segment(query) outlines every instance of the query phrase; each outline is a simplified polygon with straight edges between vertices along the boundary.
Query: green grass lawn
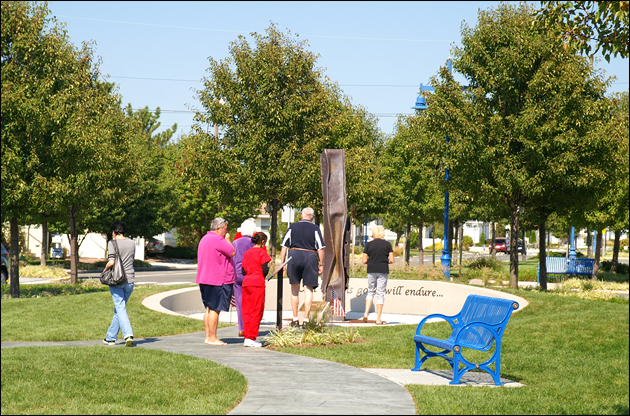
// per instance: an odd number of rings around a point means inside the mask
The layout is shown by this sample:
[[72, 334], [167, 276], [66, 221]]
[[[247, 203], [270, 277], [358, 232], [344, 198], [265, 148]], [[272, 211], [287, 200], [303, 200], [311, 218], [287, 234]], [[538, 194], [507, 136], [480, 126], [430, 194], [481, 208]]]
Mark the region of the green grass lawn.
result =
[[[208, 360], [156, 350], [146, 350], [138, 348], [112, 348], [104, 346], [89, 347], [41, 347], [5, 348], [1, 349], [2, 371], [2, 414], [226, 414], [241, 401], [247, 390], [247, 381], [239, 372]], [[1, 321], [2, 341], [55, 341], [103, 339], [112, 319], [113, 305], [108, 287], [86, 283], [77, 285], [21, 285], [22, 298], [14, 299], [7, 296], [8, 286], [2, 284]], [[141, 303], [144, 297], [177, 287], [136, 287], [128, 303], [128, 310], [136, 338], [195, 332], [203, 330], [203, 322], [192, 318], [164, 314], [146, 308]]]
[[[21, 298], [16, 299], [3, 297], [1, 307], [2, 318], [1, 323], [1, 341], [46, 341], [91, 340], [103, 339], [112, 319], [114, 308], [109, 289], [99, 283], [90, 283], [82, 289], [76, 289], [75, 285], [21, 285]], [[141, 301], [149, 295], [185, 286], [167, 287], [152, 287], [136, 286], [129, 300], [127, 308], [136, 338], [160, 336], [203, 331], [203, 322], [199, 320], [156, 312], [143, 306]], [[59, 294], [62, 289], [74, 294], [73, 288], [82, 293], [78, 296]], [[42, 296], [34, 298], [30, 297], [30, 291], [34, 292], [33, 296]], [[3, 285], [3, 292], [9, 288]]]
[[2, 348], [2, 414], [225, 414], [241, 401], [247, 390], [247, 381], [239, 372], [208, 360], [156, 350], [146, 350], [138, 348], [114, 348], [103, 346], [87, 347], [42, 347]]
[[[527, 299], [531, 304], [511, 317], [503, 339], [501, 376], [525, 384], [522, 388], [464, 387], [408, 385], [420, 414], [628, 414], [629, 386], [629, 309], [627, 301], [616, 302], [580, 299], [535, 291], [503, 289]], [[246, 390], [246, 380], [228, 368], [187, 356], [151, 350], [98, 347], [37, 347], [2, 349], [2, 414], [17, 413], [185, 413], [226, 414], [241, 400]], [[98, 286], [87, 287], [34, 285], [21, 287], [25, 298], [13, 299], [2, 296], [2, 340], [79, 340], [102, 339], [110, 321], [113, 307], [109, 293]], [[413, 336], [416, 325], [360, 328], [363, 342], [330, 346], [283, 348], [279, 350], [338, 362], [359, 367], [412, 368], [414, 360]], [[174, 288], [154, 287], [138, 287], [129, 301], [130, 320], [138, 337], [167, 335], [203, 330], [202, 322], [190, 318], [167, 315], [149, 310], [140, 304], [145, 296]], [[127, 390], [118, 400], [110, 392], [99, 393], [103, 382], [111, 379]], [[443, 323], [427, 324], [426, 335], [446, 337], [448, 326]], [[433, 358], [422, 369], [450, 369], [444, 360]], [[3, 295], [9, 289], [3, 284]]]
[[[628, 414], [629, 386], [629, 311], [628, 304], [584, 300], [525, 290], [517, 291], [505, 290], [526, 298], [531, 304], [513, 315], [506, 329], [502, 345], [501, 376], [527, 385], [519, 388], [461, 387], [408, 385], [420, 414]], [[412, 339], [416, 326], [412, 325], [360, 328], [365, 342], [337, 346], [280, 348], [281, 351], [324, 359], [359, 367], [412, 368], [414, 361], [414, 345]], [[445, 337], [448, 325], [441, 323], [428, 324], [426, 335]], [[425, 363], [422, 369], [451, 369], [444, 359], [434, 358]]]

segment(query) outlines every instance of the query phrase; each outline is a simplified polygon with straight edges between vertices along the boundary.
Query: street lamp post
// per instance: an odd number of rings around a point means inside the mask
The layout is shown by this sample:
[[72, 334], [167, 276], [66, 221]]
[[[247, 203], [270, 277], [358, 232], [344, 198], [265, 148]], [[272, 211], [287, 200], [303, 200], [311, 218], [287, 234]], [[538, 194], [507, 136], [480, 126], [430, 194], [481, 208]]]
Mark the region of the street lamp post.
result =
[[570, 237], [570, 242], [569, 259], [575, 259], [576, 257], [575, 238], [575, 230], [573, 226], [571, 226]]
[[[449, 194], [448, 187], [445, 191], [444, 202], [444, 230], [443, 249], [441, 259], [442, 270], [445, 276], [449, 280], [451, 280], [450, 272], [451, 262], [451, 257], [448, 245], [449, 231]], [[411, 108], [420, 111], [425, 111], [428, 107], [425, 100], [422, 96], [422, 91], [434, 91], [434, 88], [430, 86], [424, 86], [420, 83], [420, 93], [417, 98], [416, 104]], [[448, 182], [449, 175], [449, 171], [447, 167], [445, 167], [445, 181]], [[449, 137], [446, 135], [446, 142], [449, 143]], [[449, 69], [451, 68], [449, 64]], [[434, 250], [435, 252], [435, 245]]]

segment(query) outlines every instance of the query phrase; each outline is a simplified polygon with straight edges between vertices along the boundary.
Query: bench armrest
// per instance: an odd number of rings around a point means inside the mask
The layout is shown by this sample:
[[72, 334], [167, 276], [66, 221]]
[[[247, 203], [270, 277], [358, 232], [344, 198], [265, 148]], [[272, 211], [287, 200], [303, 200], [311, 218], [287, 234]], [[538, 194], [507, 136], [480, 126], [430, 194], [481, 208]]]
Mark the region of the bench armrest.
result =
[[502, 336], [501, 331], [497, 331], [498, 328], [502, 328], [506, 326], [506, 322], [502, 322], [497, 324], [489, 324], [485, 322], [479, 321], [475, 321], [467, 324], [460, 328], [455, 337], [454, 341], [454, 345], [460, 345], [461, 339], [470, 331], [475, 327], [482, 327], [486, 329], [492, 336], [494, 340], [497, 340], [497, 336]]
[[451, 328], [454, 328], [455, 324], [454, 320], [458, 317], [456, 316], [447, 316], [440, 314], [433, 314], [427, 316], [421, 320], [417, 327], [416, 331], [416, 335], [421, 335], [421, 331], [422, 327], [429, 319], [433, 319], [437, 318], [442, 319], [446, 321], [450, 324]]

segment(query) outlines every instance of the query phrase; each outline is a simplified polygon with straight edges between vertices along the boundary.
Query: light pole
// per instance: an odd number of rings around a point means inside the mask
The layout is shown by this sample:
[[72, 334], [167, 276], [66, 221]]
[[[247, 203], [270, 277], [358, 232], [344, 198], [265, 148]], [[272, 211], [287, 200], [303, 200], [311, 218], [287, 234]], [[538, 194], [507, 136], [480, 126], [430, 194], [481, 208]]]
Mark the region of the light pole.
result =
[[575, 238], [575, 230], [573, 226], [571, 226], [570, 237], [570, 242], [569, 259], [575, 259], [576, 257]]
[[[451, 261], [451, 257], [448, 245], [449, 227], [449, 196], [448, 187], [446, 188], [444, 199], [444, 228], [443, 249], [441, 259], [442, 270], [445, 276], [449, 280], [451, 280], [450, 273]], [[434, 91], [434, 88], [430, 86], [424, 86], [421, 82], [420, 87], [420, 93], [417, 98], [416, 103], [412, 108], [420, 112], [426, 110], [428, 107], [422, 93], [424, 91]], [[449, 174], [447, 166], [445, 169], [445, 181], [448, 182]], [[449, 143], [449, 137], [446, 135], [446, 142]], [[449, 69], [451, 69], [450, 60], [449, 61]], [[434, 253], [435, 251], [435, 244], [434, 246]]]

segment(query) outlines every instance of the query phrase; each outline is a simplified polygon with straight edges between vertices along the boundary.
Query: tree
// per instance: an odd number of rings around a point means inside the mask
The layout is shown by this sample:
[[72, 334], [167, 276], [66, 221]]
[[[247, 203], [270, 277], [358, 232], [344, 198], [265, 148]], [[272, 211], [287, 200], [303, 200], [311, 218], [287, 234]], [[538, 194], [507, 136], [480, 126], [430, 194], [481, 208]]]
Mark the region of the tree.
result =
[[196, 247], [209, 228], [210, 224], [215, 217], [227, 218], [230, 227], [237, 226], [245, 219], [254, 215], [255, 209], [260, 207], [253, 193], [240, 189], [244, 184], [238, 180], [234, 181], [233, 170], [238, 168], [233, 161], [222, 153], [217, 140], [208, 133], [198, 130], [188, 135], [182, 135], [169, 153], [169, 163], [164, 166], [171, 173], [173, 180], [173, 197], [167, 204], [166, 210], [171, 213], [171, 226], [177, 227], [183, 244]]
[[[401, 224], [413, 224], [417, 226], [421, 235], [425, 223], [431, 223], [439, 220], [443, 214], [443, 194], [438, 182], [443, 180], [439, 173], [439, 157], [428, 138], [423, 124], [424, 120], [422, 115], [400, 116], [395, 127], [395, 133], [386, 146], [385, 156], [382, 161], [385, 166], [384, 176], [388, 179], [389, 188], [387, 192], [388, 202], [387, 207], [388, 217], [398, 217]], [[418, 239], [420, 265], [424, 265], [422, 238]], [[408, 259], [409, 249], [406, 249], [406, 265], [408, 265]]]
[[[435, 145], [442, 154], [449, 152], [444, 162], [450, 169], [449, 187], [457, 188], [469, 195], [482, 195], [505, 204], [510, 213], [511, 247], [517, 247], [519, 217], [522, 210], [543, 200], [550, 201], [552, 211], [560, 205], [580, 206], [594, 199], [607, 177], [605, 160], [610, 156], [612, 143], [609, 138], [592, 134], [592, 127], [600, 120], [602, 109], [601, 101], [607, 84], [593, 69], [588, 60], [566, 51], [550, 38], [544, 28], [534, 25], [530, 6], [501, 4], [496, 10], [480, 11], [477, 24], [473, 30], [464, 24], [462, 28], [462, 47], [455, 48], [453, 65], [469, 82], [467, 89], [463, 90], [446, 68], [441, 68], [438, 78], [432, 78], [436, 93], [430, 96], [426, 115]], [[518, 264], [517, 249], [510, 252], [510, 283], [515, 289], [518, 285]], [[451, 139], [447, 144], [444, 139], [445, 134]]]
[[[556, 38], [565, 42], [563, 47], [574, 49], [591, 57], [591, 58], [601, 50], [605, 59], [610, 62], [611, 53], [615, 58], [618, 54], [623, 58], [628, 58], [628, 27], [629, 19], [628, 15], [629, 1], [571, 1], [567, 2], [555, 1], [541, 1], [541, 9], [536, 12], [538, 19], [534, 24], [541, 21], [546, 25], [551, 27]], [[593, 42], [596, 48], [591, 53]]]
[[[99, 62], [94, 60], [92, 46], [84, 43], [79, 50], [72, 45], [66, 32], [54, 18], [50, 18], [47, 5], [16, 2], [2, 2], [2, 9], [2, 219], [10, 218], [12, 231], [17, 229], [18, 217], [58, 214], [65, 211], [70, 215], [71, 241], [71, 280], [76, 284], [78, 255], [76, 240], [76, 221], [85, 207], [104, 205], [121, 197], [130, 166], [129, 137], [134, 132], [129, 127], [112, 84], [100, 80]], [[17, 251], [14, 251], [12, 276], [18, 276]], [[12, 296], [19, 296], [19, 285], [14, 292], [13, 284], [18, 285], [18, 277], [12, 281]]]
[[606, 159], [609, 175], [602, 197], [597, 199], [596, 205], [591, 208], [572, 213], [572, 219], [577, 223], [586, 225], [589, 230], [597, 230], [596, 245], [598, 249], [594, 254], [595, 262], [593, 273], [593, 279], [597, 278], [599, 268], [600, 252], [603, 243], [601, 231], [607, 227], [615, 231], [615, 241], [613, 257], [613, 265], [615, 269], [618, 261], [619, 242], [621, 231], [629, 229], [629, 155], [628, 91], [606, 100], [608, 112], [593, 134], [609, 138], [612, 142], [610, 145], [613, 150], [610, 157]]
[[277, 30], [276, 24], [271, 24], [264, 35], [253, 33], [254, 47], [242, 36], [230, 44], [229, 56], [220, 63], [209, 57], [209, 76], [204, 79], [204, 89], [199, 92], [199, 98], [205, 111], [195, 114], [195, 121], [222, 126], [223, 133], [212, 147], [220, 150], [220, 156], [228, 163], [227, 170], [218, 173], [225, 189], [233, 185], [240, 194], [255, 196], [260, 203], [266, 203], [267, 210], [271, 215], [270, 243], [272, 258], [275, 254], [277, 230], [277, 212], [282, 205], [298, 206], [302, 201], [313, 201], [321, 197], [320, 167], [320, 155], [330, 142], [335, 130], [346, 117], [347, 107], [341, 98], [337, 87], [315, 66], [318, 56], [306, 49], [307, 43]]

